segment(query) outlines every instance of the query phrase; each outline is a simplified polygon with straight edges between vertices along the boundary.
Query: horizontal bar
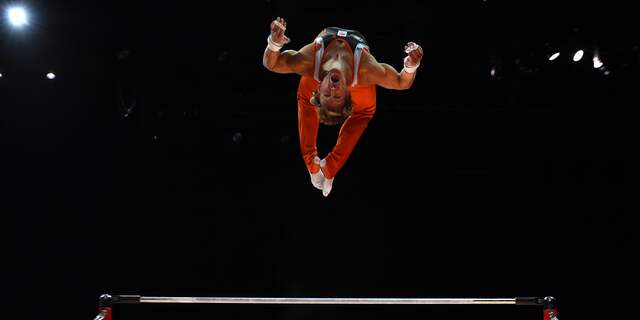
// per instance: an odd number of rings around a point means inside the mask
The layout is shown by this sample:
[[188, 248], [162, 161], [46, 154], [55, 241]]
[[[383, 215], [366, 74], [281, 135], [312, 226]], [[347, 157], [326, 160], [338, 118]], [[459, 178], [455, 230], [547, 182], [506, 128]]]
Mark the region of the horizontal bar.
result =
[[210, 304], [327, 304], [344, 305], [348, 304], [389, 305], [405, 305], [409, 304], [432, 305], [494, 305], [498, 304], [505, 305], [516, 305], [516, 298], [430, 298], [327, 298], [255, 298], [247, 297], [243, 298], [235, 297], [149, 297], [141, 296], [138, 303], [177, 303]]

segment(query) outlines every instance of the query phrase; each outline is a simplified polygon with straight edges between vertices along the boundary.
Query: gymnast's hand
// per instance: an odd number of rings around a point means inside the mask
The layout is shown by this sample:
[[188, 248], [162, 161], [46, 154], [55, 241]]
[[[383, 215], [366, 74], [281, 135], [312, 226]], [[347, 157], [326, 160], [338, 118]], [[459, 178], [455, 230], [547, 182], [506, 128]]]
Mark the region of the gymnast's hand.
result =
[[277, 44], [281, 46], [291, 41], [284, 33], [286, 29], [286, 22], [282, 17], [277, 17], [271, 24], [270, 29], [271, 27], [271, 40]]
[[404, 63], [405, 67], [415, 67], [419, 66], [421, 61], [423, 57], [423, 50], [421, 46], [413, 42], [408, 42], [405, 46], [405, 51], [408, 55], [405, 58]]

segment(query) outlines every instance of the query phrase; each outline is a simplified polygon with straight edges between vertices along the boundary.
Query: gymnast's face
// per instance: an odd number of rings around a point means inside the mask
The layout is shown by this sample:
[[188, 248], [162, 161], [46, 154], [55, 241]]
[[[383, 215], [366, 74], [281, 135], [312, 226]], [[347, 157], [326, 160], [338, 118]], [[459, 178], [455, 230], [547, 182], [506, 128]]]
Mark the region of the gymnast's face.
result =
[[331, 69], [325, 76], [320, 84], [319, 91], [320, 95], [319, 96], [320, 104], [328, 109], [329, 111], [340, 112], [345, 104], [347, 94], [349, 94], [344, 74], [337, 69]]

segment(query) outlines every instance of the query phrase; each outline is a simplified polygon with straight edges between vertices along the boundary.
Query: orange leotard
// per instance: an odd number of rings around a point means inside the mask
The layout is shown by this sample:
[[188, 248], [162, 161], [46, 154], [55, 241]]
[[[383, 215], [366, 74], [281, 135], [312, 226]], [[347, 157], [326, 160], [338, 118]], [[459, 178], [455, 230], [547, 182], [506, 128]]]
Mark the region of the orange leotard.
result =
[[[347, 118], [341, 127], [337, 141], [331, 152], [325, 157], [326, 165], [322, 170], [326, 178], [333, 178], [344, 165], [375, 112], [376, 108], [376, 85], [357, 85], [349, 87], [353, 107], [351, 116]], [[310, 173], [316, 173], [321, 168], [313, 161], [317, 153], [316, 143], [319, 126], [319, 118], [314, 106], [310, 101], [313, 91], [319, 86], [319, 82], [312, 77], [302, 75], [297, 92], [298, 108], [298, 122], [300, 143], [303, 159]]]

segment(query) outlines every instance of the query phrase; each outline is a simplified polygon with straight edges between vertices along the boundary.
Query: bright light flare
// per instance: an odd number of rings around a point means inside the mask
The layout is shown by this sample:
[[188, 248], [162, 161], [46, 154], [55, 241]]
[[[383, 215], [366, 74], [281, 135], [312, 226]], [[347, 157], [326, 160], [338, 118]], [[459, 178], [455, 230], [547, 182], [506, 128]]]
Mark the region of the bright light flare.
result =
[[595, 55], [593, 58], [593, 67], [596, 69], [598, 69], [604, 66], [603, 62], [600, 60], [599, 56]]
[[7, 9], [6, 13], [9, 21], [12, 26], [19, 28], [24, 26], [28, 24], [28, 15], [25, 9], [25, 8], [18, 6], [14, 7], [11, 7]]

